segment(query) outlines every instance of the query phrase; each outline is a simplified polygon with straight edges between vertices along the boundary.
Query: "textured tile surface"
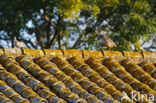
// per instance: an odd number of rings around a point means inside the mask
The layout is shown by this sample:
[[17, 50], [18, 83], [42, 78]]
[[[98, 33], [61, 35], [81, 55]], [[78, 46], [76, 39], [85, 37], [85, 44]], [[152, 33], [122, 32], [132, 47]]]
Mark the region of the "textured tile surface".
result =
[[[143, 97], [144, 103], [148, 103], [153, 102], [146, 99], [145, 94], [152, 95], [156, 97], [156, 69], [155, 64], [156, 62], [155, 57], [155, 53], [145, 52], [140, 53], [136, 52], [131, 52], [123, 51], [125, 52], [107, 51], [102, 51], [76, 50], [55, 50], [51, 49], [39, 50], [35, 50], [27, 49], [23, 48], [22, 50], [18, 49], [7, 49], [1, 50], [0, 61], [0, 103], [50, 103], [121, 103], [134, 103], [138, 101], [131, 100], [131, 94], [132, 92]], [[129, 98], [124, 98], [126, 93]], [[10, 51], [15, 50], [12, 52]]]

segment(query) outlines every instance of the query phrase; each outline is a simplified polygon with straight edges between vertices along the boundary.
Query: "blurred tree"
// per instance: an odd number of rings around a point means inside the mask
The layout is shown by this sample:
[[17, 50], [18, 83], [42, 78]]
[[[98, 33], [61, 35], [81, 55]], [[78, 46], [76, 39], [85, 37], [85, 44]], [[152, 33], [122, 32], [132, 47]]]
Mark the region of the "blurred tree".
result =
[[[106, 35], [110, 36], [118, 46], [117, 50], [134, 50], [138, 51], [144, 48], [147, 50], [156, 50], [155, 43], [155, 38], [151, 38], [152, 36], [155, 37], [156, 31], [156, 0], [1, 0], [0, 3], [0, 47], [13, 47], [13, 38], [16, 36], [18, 40], [22, 42], [29, 48], [52, 48], [65, 49], [69, 48], [86, 49], [93, 49], [100, 50], [98, 42], [100, 38], [99, 37], [95, 29], [102, 28]], [[147, 47], [147, 44], [148, 42], [152, 42]]]

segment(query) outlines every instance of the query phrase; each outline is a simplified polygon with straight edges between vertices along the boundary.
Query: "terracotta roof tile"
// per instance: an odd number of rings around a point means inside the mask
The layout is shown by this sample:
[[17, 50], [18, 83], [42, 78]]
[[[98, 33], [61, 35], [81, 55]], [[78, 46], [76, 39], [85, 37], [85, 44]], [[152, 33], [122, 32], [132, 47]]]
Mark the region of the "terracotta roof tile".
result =
[[[3, 81], [1, 79], [0, 81], [0, 89], [1, 93], [3, 93], [6, 97], [12, 99], [14, 102], [19, 103], [23, 103], [21, 102], [28, 103], [30, 102], [22, 97], [20, 97], [22, 96], [17, 93]], [[17, 98], [18, 98], [18, 99], [17, 100]]]
[[[139, 71], [137, 67], [134, 67], [135, 64], [131, 64], [134, 66], [129, 68], [132, 69], [133, 67], [133, 70], [130, 70], [128, 73], [128, 69], [129, 65], [127, 64], [125, 67], [125, 68], [119, 64], [119, 62], [111, 58], [107, 59], [106, 59], [104, 63], [110, 70], [111, 71], [119, 78], [122, 79], [130, 72], [131, 75], [128, 76], [131, 77], [133, 79], [133, 83], [131, 85], [129, 82], [129, 85], [133, 86], [131, 87], [137, 90], [138, 91], [143, 84], [144, 83], [142, 83], [138, 80], [136, 80], [140, 78], [134, 78], [134, 75], [133, 73], [137, 73], [135, 76], [139, 76], [139, 77], [143, 75], [139, 72], [137, 71]], [[147, 86], [145, 89], [147, 90], [146, 94], [154, 93], [153, 94], [155, 95], [154, 91], [155, 93], [155, 91], [151, 89], [151, 88]], [[122, 71], [123, 72], [119, 74], [121, 75], [117, 75], [117, 70], [118, 71]], [[140, 91], [140, 92], [144, 94], [144, 92]], [[145, 72], [143, 71], [142, 71], [143, 73]], [[152, 78], [148, 79], [149, 80]]]
[[[134, 78], [129, 74], [130, 75], [126, 74], [127, 72], [125, 71], [125, 74], [123, 73], [120, 74], [119, 72], [119, 75], [117, 71], [123, 70], [123, 68], [119, 68], [118, 70], [111, 68], [110, 70], [106, 67], [100, 63], [100, 62], [93, 58], [89, 58], [91, 59], [86, 62], [91, 66], [93, 70], [94, 70], [98, 73], [99, 73], [101, 77], [102, 77], [114, 86], [120, 91], [123, 91], [127, 93], [128, 95], [129, 96], [130, 96], [132, 91], [134, 91], [134, 88], [130, 85], [134, 83]], [[113, 59], [110, 58], [105, 61], [105, 62], [107, 65], [108, 66], [112, 67], [112, 65], [108, 65], [107, 63], [111, 63], [111, 60], [112, 62], [113, 63], [112, 59], [113, 61]], [[138, 91], [137, 94], [141, 95]], [[116, 67], [118, 64], [119, 63], [116, 63]], [[118, 61], [116, 61], [114, 60], [114, 63]], [[111, 81], [113, 82], [110, 82]], [[145, 100], [145, 97], [144, 98]]]
[[89, 57], [94, 57], [100, 59], [102, 59], [103, 55], [103, 52], [90, 50], [82, 50], [83, 52], [83, 58], [86, 59], [91, 58]]
[[32, 66], [25, 68], [23, 69], [25, 69], [29, 72], [35, 77], [37, 78], [38, 76], [38, 79], [44, 83], [45, 83], [45, 85], [51, 89], [52, 89], [52, 91], [60, 97], [64, 99], [69, 102], [85, 102], [85, 100], [79, 98], [79, 96], [77, 94], [73, 93], [67, 88], [65, 86], [63, 82], [57, 80], [57, 78], [56, 78], [52, 75], [48, 74], [50, 73], [42, 69], [29, 58], [25, 57], [24, 57], [20, 60], [17, 59], [20, 65], [23, 66], [25, 65], [22, 65], [22, 62], [29, 62], [33, 65]]
[[3, 103], [13, 103], [13, 101], [5, 96], [4, 94], [0, 92], [0, 101]]
[[[47, 58], [43, 57], [40, 57], [35, 59], [36, 63], [40, 65], [42, 68], [43, 69], [47, 71], [51, 74], [55, 76], [56, 78], [64, 83], [67, 88], [68, 88], [73, 92], [77, 94], [82, 98], [88, 100], [86, 101], [91, 102], [91, 100], [84, 96], [85, 95], [87, 95], [94, 98], [94, 101], [100, 102], [101, 101], [97, 99], [94, 95], [90, 94], [84, 89], [76, 82], [69, 76], [67, 75], [58, 68], [54, 63], [50, 62]], [[84, 93], [84, 95], [83, 94], [81, 93]]]
[[145, 71], [151, 75], [152, 77], [156, 79], [156, 66], [155, 68], [154, 64], [147, 62], [144, 62], [140, 63], [140, 65], [143, 69]]
[[[89, 78], [90, 80], [91, 81], [97, 84], [98, 84], [98, 86], [105, 89], [107, 93], [108, 93], [114, 97], [112, 98], [119, 100], [117, 101], [121, 101], [121, 98], [124, 96], [120, 91], [116, 90], [116, 88], [105, 80], [104, 78], [100, 77], [100, 75], [95, 71], [91, 69], [88, 65], [83, 62], [79, 58], [73, 57], [68, 60], [72, 62], [69, 62], [76, 68], [85, 76]], [[91, 87], [90, 87], [94, 94], [94, 89], [96, 89], [95, 86]], [[129, 103], [132, 103], [132, 101], [128, 100], [127, 99], [127, 103], [129, 101]], [[110, 81], [108, 82], [111, 82], [111, 78]]]
[[81, 50], [67, 49], [68, 50], [63, 50], [64, 57], [68, 58], [71, 57], [76, 56], [80, 58], [83, 58], [83, 51]]
[[[147, 73], [140, 67], [134, 62], [129, 60], [126, 60], [122, 63], [123, 65], [129, 73], [131, 73], [133, 76], [134, 77], [139, 80], [143, 83], [144, 83], [150, 87], [150, 88], [154, 90], [156, 84], [156, 80], [152, 77], [151, 76], [151, 75]], [[154, 84], [152, 83], [154, 80]], [[151, 83], [153, 84], [150, 84]]]
[[[52, 61], [63, 71], [68, 71], [72, 72], [70, 74], [67, 72], [65, 72], [66, 74], [71, 76], [73, 80], [74, 80], [80, 84], [84, 89], [88, 90], [88, 92], [94, 95], [98, 98], [104, 101], [108, 101], [112, 102], [111, 101], [113, 102], [113, 100], [111, 96], [105, 92], [105, 90], [99, 87], [94, 83], [92, 82], [78, 71], [79, 70], [73, 69], [75, 68], [71, 66], [65, 59], [57, 57], [54, 57]], [[94, 85], [94, 87], [99, 88], [93, 92], [89, 91], [89, 87], [91, 86]], [[78, 76], [78, 80], [77, 78]], [[63, 65], [65, 66], [62, 66]]]
[[108, 58], [106, 57], [112, 57], [116, 59], [117, 60], [122, 60], [124, 57], [123, 52], [115, 51], [104, 50], [102, 51], [104, 55], [104, 57]]
[[34, 49], [22, 48], [22, 50], [23, 54], [31, 56], [43, 56], [44, 54], [45, 53], [41, 50]]
[[[19, 49], [16, 48], [12, 49], [0, 49], [0, 102], [14, 103], [48, 103], [87, 103], [115, 103], [119, 102], [124, 103], [132, 103], [137, 101], [131, 99], [131, 94], [132, 92], [142, 97], [143, 97], [144, 103], [149, 103], [153, 101], [148, 100], [144, 94], [150, 94], [154, 95], [156, 100], [156, 66], [155, 68], [156, 60], [155, 53], [147, 52], [129, 52], [125, 51], [121, 52], [115, 51], [106, 51], [76, 50], [71, 49], [67, 50], [57, 50], [53, 49], [35, 50], [25, 48]], [[126, 93], [129, 98], [124, 98]]]
[[0, 49], [0, 55], [4, 54], [4, 50], [2, 49]]
[[[19, 103], [25, 102], [28, 103], [30, 102], [28, 101], [33, 102], [46, 103], [48, 102], [44, 99], [38, 96], [39, 95], [35, 93], [31, 88], [27, 86], [22, 82], [19, 80], [18, 80], [16, 76], [6, 71], [2, 71], [4, 70], [0, 71], [1, 78], [0, 76], [1, 82], [2, 87], [3, 85], [3, 83], [6, 88], [6, 90], [2, 89], [0, 89], [0, 92], [3, 92], [7, 90], [7, 88], [11, 90], [13, 90], [11, 91], [15, 93], [11, 93], [16, 95], [15, 96], [15, 97], [11, 99], [14, 101], [18, 100], [16, 101]], [[14, 83], [13, 81], [11, 82], [9, 82], [9, 79], [12, 78], [14, 79]], [[8, 95], [4, 93], [5, 95], [11, 98], [13, 96]], [[5, 83], [6, 81], [6, 85]], [[14, 92], [15, 90], [16, 92]], [[23, 99], [24, 98], [26, 99]]]
[[45, 55], [52, 56], [63, 56], [63, 54], [62, 50], [49, 49], [44, 49], [44, 51]]
[[22, 55], [22, 50], [17, 48], [9, 49], [11, 48], [4, 48], [3, 51], [4, 49], [4, 54], [9, 56], [14, 57]]

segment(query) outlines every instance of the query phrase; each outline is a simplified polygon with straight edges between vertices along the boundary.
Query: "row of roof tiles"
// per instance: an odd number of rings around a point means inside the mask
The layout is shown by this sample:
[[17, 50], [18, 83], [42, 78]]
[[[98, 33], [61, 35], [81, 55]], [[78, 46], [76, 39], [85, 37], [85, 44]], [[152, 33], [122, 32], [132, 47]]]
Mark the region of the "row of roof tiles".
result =
[[[103, 89], [104, 85], [103, 84], [104, 79], [101, 78], [101, 86], [97, 85], [94, 81], [90, 81], [86, 76], [85, 78], [86, 75], [76, 70], [65, 60], [58, 57], [57, 57], [53, 59], [54, 64], [47, 59], [49, 58], [39, 57], [34, 60], [34, 61], [27, 56], [21, 56], [16, 58], [16, 60], [12, 58], [5, 55], [1, 55], [3, 56], [0, 56], [0, 63], [4, 66], [2, 67], [1, 65], [0, 76], [0, 91], [4, 94], [14, 102], [19, 103], [46, 103], [47, 101], [50, 103], [66, 103], [66, 101], [70, 103], [87, 103], [85, 102], [92, 103], [101, 103], [105, 102], [108, 103], [112, 103], [116, 102], [118, 103], [117, 100], [120, 101], [123, 96], [123, 94], [119, 91], [115, 93], [109, 92], [109, 94], [107, 92], [112, 90], [116, 90], [117, 91], [116, 89], [111, 86], [109, 86], [109, 82], [108, 84], [108, 88], [107, 88]], [[124, 101], [128, 103], [132, 103], [133, 101], [125, 99]], [[115, 95], [112, 98], [111, 93]], [[114, 89], [108, 89], [111, 87]], [[14, 94], [17, 97], [13, 97]], [[61, 97], [63, 99], [61, 99], [57, 97]], [[92, 72], [96, 75], [97, 73]], [[7, 90], [9, 94], [6, 92]], [[107, 93], [105, 90], [106, 89]], [[79, 99], [82, 98], [84, 99]]]
[[[156, 62], [152, 56], [154, 62], [142, 61], [138, 64], [135, 60], [146, 59], [138, 56], [130, 57], [134, 59], [124, 58], [120, 58], [119, 53], [124, 54], [120, 52], [110, 51], [102, 51], [76, 50], [50, 50], [45, 51], [39, 50], [35, 50], [25, 48], [21, 49], [3, 49], [2, 55], [0, 57], [0, 101], [11, 103], [15, 102], [16, 103], [48, 103], [86, 103], [116, 103], [120, 102], [125, 103], [132, 103], [137, 101], [130, 100], [132, 91], [139, 96], [143, 97], [144, 103], [151, 103], [143, 94], [150, 94], [154, 95], [156, 100], [156, 91], [155, 93], [156, 85], [156, 67], [152, 64]], [[124, 98], [123, 90], [130, 98]], [[22, 50], [21, 55], [17, 52]], [[154, 52], [150, 54], [154, 56]], [[131, 53], [138, 53], [136, 52], [128, 52]], [[108, 58], [103, 58], [104, 55]], [[47, 51], [50, 53], [46, 54]], [[53, 56], [49, 58], [50, 55]]]
[[51, 49], [47, 49], [39, 50], [35, 49], [21, 48], [22, 49], [14, 48], [3, 48], [5, 49], [0, 49], [0, 54], [5, 54], [7, 55], [16, 57], [25, 54], [23, 55], [36, 56], [34, 57], [39, 56], [47, 55], [54, 56], [63, 56], [67, 58], [74, 56], [77, 56], [81, 58], [87, 59], [92, 56], [93, 57], [99, 58], [103, 58], [103, 56], [108, 57], [112, 57], [118, 60], [121, 60], [127, 58], [135, 59], [136, 63], [138, 60], [138, 62], [144, 60], [146, 60], [150, 62], [155, 63], [156, 59], [156, 52], [148, 52], [144, 51], [140, 52], [124, 51], [121, 52], [117, 51], [113, 51], [105, 50], [101, 51], [85, 50], [77, 50], [73, 49], [61, 50]]
[[[102, 100], [109, 101], [113, 100], [112, 97], [117, 100], [120, 101], [123, 96], [124, 95], [120, 92], [123, 88], [128, 95], [133, 90], [141, 91], [141, 93], [147, 93], [145, 94], [153, 93], [154, 96], [155, 94], [154, 90], [156, 83], [154, 79], [150, 75], [153, 75], [150, 73], [156, 74], [155, 71], [155, 66], [153, 69], [154, 72], [145, 73], [145, 72], [132, 62], [126, 60], [122, 62], [123, 66], [126, 65], [127, 72], [121, 65], [120, 65], [118, 61], [113, 60], [110, 58], [106, 59], [104, 63], [110, 69], [108, 69], [100, 63], [97, 59], [93, 58], [87, 60], [87, 65], [81, 58], [71, 57], [69, 60], [68, 58], [69, 64], [64, 58], [54, 57], [52, 63], [48, 58], [44, 57], [40, 57], [36, 58], [35, 59], [34, 61], [27, 56], [21, 56], [16, 58], [18, 62], [17, 62], [12, 58], [7, 57], [5, 56], [1, 56], [0, 61], [3, 65], [5, 68], [1, 67], [4, 71], [0, 71], [0, 79], [1, 79], [7, 83], [10, 87], [14, 88], [17, 92], [23, 96], [28, 99], [30, 97], [26, 97], [23, 93], [22, 89], [19, 89], [21, 92], [19, 92], [17, 88], [16, 90], [16, 86], [21, 88], [25, 88], [23, 84], [23, 83], [18, 84], [19, 80], [13, 75], [11, 74], [14, 74], [22, 81], [31, 88], [38, 94], [42, 97], [47, 99], [49, 101], [61, 101], [55, 94], [59, 95], [59, 96], [67, 101], [74, 102], [77, 100], [81, 101], [81, 99], [70, 99], [65, 96], [69, 96], [71, 92], [78, 94], [82, 98], [86, 100], [89, 102], [92, 100], [100, 102], [96, 97], [97, 97]], [[67, 86], [66, 87], [70, 89], [63, 92], [64, 89], [58, 90], [57, 87], [58, 86], [63, 89], [65, 84]], [[51, 93], [49, 89], [47, 89], [52, 87], [56, 87], [53, 91], [55, 93]], [[38, 90], [38, 86], [43, 88], [40, 90]], [[23, 68], [22, 68], [17, 64], [19, 63]], [[48, 79], [44, 80], [47, 77], [52, 79]], [[134, 70], [130, 70], [133, 66]], [[33, 87], [38, 83], [37, 87]], [[88, 99], [88, 95], [92, 99]], [[137, 72], [141, 72], [141, 76], [139, 73]], [[39, 79], [38, 80], [34, 78], [35, 77]], [[88, 94], [87, 91], [90, 93], [92, 94]], [[30, 75], [31, 73], [34, 77]], [[47, 87], [44, 86], [45, 83]], [[52, 85], [52, 84], [56, 84], [57, 85]], [[27, 93], [31, 93], [30, 91]], [[132, 103], [132, 101], [130, 102], [128, 103]], [[23, 70], [26, 69], [27, 71]], [[47, 72], [43, 71], [46, 70]], [[40, 83], [43, 82], [44, 84]], [[51, 84], [47, 83], [50, 82]], [[6, 67], [7, 71], [5, 69]], [[129, 74], [131, 73], [132, 75]], [[61, 81], [63, 82], [58, 82]], [[125, 87], [122, 86], [124, 85]], [[69, 95], [64, 95], [67, 94]], [[77, 97], [72, 97], [75, 98]], [[31, 101], [33, 100], [28, 100]], [[75, 101], [70, 101], [73, 100]]]

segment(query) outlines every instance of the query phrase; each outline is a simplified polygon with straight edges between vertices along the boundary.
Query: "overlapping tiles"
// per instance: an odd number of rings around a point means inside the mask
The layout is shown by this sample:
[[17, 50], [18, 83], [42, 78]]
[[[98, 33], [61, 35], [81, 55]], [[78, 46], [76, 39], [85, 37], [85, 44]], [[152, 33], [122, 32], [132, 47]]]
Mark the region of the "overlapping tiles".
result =
[[[117, 102], [126, 103], [132, 103], [137, 101], [131, 99], [131, 91], [143, 97], [144, 103], [148, 103], [152, 102], [146, 98], [143, 94], [151, 94], [156, 96], [156, 91], [155, 93], [156, 85], [156, 70], [154, 58], [150, 61], [148, 55], [152, 57], [156, 56], [150, 53], [124, 52], [105, 51], [99, 52], [100, 51], [78, 50], [43, 50], [35, 50], [23, 49], [22, 54], [15, 55], [17, 53], [10, 54], [9, 48], [1, 51], [7, 53], [0, 56], [0, 101], [4, 101], [10, 103], [48, 103], [119, 103]], [[129, 98], [122, 98], [126, 95], [123, 92], [127, 94]], [[132, 58], [132, 54], [135, 54]], [[21, 53], [19, 49], [18, 52]]]

